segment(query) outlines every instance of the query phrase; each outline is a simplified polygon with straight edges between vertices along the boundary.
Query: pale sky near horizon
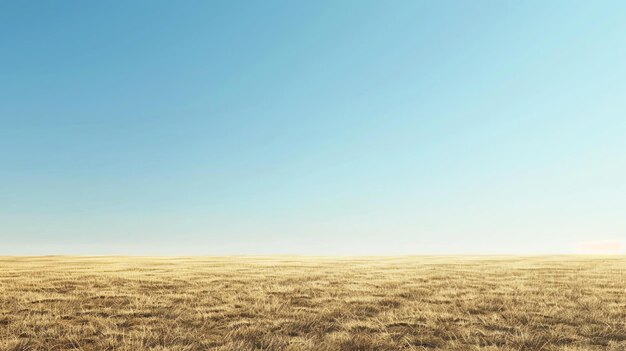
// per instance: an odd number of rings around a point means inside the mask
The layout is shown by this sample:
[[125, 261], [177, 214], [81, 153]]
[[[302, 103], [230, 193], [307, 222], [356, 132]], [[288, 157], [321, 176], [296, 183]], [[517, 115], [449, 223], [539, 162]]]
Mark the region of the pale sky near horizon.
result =
[[469, 253], [533, 254], [623, 250], [626, 233], [626, 1], [315, 1], [4, 1], [0, 5], [0, 254], [319, 254], [323, 255]]

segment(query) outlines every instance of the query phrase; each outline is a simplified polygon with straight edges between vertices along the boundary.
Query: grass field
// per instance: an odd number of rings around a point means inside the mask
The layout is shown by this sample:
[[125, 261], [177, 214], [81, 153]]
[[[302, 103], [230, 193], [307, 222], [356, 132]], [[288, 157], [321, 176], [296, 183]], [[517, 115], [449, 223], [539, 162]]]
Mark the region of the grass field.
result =
[[590, 257], [560, 256], [556, 257], [397, 257], [373, 258], [250, 257], [162, 258], [96, 257], [0, 257], [0, 350], [348, 350], [626, 350], [626, 257]]

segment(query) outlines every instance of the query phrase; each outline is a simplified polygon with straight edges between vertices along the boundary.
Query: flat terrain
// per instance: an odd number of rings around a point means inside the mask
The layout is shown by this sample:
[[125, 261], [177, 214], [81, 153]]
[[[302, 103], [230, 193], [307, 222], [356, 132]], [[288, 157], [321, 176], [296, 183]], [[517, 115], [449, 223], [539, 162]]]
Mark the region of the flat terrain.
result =
[[382, 350], [626, 350], [626, 256], [604, 257], [424, 257], [334, 258], [286, 257], [196, 257], [148, 258], [126, 257], [0, 257], [0, 350]]

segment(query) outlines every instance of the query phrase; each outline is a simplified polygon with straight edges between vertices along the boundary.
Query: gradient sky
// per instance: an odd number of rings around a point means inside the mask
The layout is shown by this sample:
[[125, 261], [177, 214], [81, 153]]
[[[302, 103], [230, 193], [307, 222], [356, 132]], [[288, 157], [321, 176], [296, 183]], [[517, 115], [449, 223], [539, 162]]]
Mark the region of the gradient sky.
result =
[[569, 253], [598, 241], [618, 246], [626, 240], [626, 5], [624, 1], [226, 1], [3, 1], [0, 6], [0, 254], [82, 253], [87, 254], [277, 254]]

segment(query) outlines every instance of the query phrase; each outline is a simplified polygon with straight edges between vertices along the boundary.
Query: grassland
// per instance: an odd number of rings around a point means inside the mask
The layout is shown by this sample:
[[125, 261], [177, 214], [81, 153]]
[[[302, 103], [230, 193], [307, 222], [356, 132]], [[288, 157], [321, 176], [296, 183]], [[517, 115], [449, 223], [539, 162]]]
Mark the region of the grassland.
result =
[[561, 256], [557, 257], [438, 257], [332, 258], [273, 257], [202, 258], [56, 257], [0, 257], [0, 350], [276, 350], [626, 350], [626, 257], [587, 257]]

